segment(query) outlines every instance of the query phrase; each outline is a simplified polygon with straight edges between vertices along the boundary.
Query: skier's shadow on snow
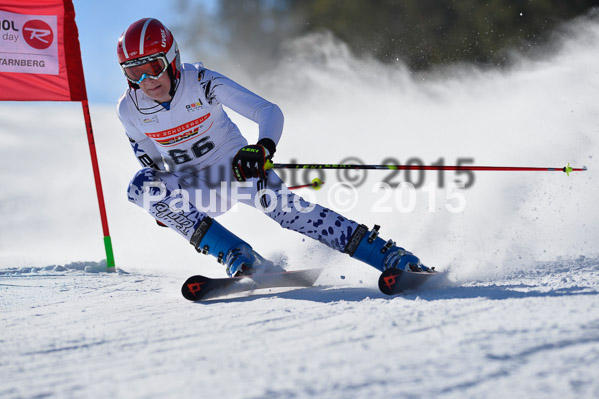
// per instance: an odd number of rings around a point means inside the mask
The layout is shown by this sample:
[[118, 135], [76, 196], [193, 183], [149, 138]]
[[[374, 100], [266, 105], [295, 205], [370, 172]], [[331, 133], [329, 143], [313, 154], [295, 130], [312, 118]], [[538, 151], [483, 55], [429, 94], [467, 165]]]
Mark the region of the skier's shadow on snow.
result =
[[350, 302], [360, 302], [367, 299], [375, 299], [394, 300], [399, 297], [409, 301], [415, 299], [431, 301], [453, 299], [467, 299], [482, 298], [493, 300], [556, 297], [572, 296], [595, 295], [599, 294], [594, 288], [578, 286], [548, 290], [541, 290], [538, 286], [521, 284], [507, 285], [472, 286], [460, 286], [450, 282], [443, 282], [432, 287], [428, 287], [424, 289], [412, 290], [393, 296], [387, 296], [374, 287], [353, 287], [317, 286], [274, 293], [266, 291], [252, 293], [246, 296], [217, 299], [203, 303], [213, 303], [244, 302], [257, 300], [263, 298], [275, 298], [326, 303], [332, 303], [341, 301]]

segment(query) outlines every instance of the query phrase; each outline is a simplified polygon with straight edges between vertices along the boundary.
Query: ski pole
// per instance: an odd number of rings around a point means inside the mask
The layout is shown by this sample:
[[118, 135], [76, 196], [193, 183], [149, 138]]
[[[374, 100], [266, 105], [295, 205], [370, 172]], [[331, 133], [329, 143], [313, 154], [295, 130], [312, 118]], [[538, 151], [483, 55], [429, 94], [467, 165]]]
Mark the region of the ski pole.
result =
[[288, 188], [289, 190], [293, 190], [302, 188], [306, 188], [310, 187], [314, 189], [314, 190], [318, 190], [322, 188], [322, 186], [324, 183], [323, 181], [317, 178], [314, 178], [311, 183], [289, 187]]
[[571, 167], [569, 163], [564, 167], [559, 168], [551, 167], [527, 167], [505, 166], [465, 166], [451, 165], [447, 166], [431, 165], [372, 165], [350, 164], [309, 164], [293, 163], [295, 164], [273, 163], [268, 160], [265, 166], [265, 170], [272, 169], [319, 169], [374, 170], [436, 170], [459, 171], [543, 171], [550, 172], [559, 171], [564, 172], [569, 176], [570, 172], [586, 171], [588, 167], [576, 168]]

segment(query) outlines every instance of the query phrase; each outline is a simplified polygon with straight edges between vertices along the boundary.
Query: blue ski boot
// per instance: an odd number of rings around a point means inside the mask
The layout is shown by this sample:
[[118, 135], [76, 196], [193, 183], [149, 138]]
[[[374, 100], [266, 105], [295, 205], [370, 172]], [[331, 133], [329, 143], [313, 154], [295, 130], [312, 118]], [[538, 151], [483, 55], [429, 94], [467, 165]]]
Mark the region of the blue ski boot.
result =
[[378, 237], [378, 231], [381, 226], [375, 225], [372, 231], [369, 231], [367, 226], [361, 224], [354, 232], [344, 250], [347, 253], [352, 257], [368, 264], [381, 271], [391, 268], [395, 268], [415, 272], [428, 271], [429, 268], [421, 264], [420, 260], [410, 252], [398, 246], [391, 240], [386, 241]]
[[283, 269], [275, 265], [261, 256], [253, 250], [251, 246], [228, 230], [210, 217], [205, 217], [199, 224], [193, 234], [190, 242], [196, 249], [200, 253], [213, 255], [217, 258], [218, 262], [226, 265], [226, 272], [231, 277], [235, 277], [254, 274], [258, 272], [262, 273], [266, 272], [283, 271]]

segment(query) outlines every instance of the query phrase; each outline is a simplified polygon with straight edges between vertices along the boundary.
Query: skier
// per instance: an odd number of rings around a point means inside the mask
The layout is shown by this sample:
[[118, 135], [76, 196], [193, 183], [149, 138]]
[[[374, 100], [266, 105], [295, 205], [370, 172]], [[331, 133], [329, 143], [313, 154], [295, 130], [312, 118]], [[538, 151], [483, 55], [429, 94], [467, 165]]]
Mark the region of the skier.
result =
[[[273, 170], [265, 170], [265, 163], [274, 156], [283, 128], [283, 114], [278, 107], [217, 72], [204, 68], [201, 63], [181, 63], [177, 44], [171, 32], [157, 19], [145, 18], [132, 23], [119, 39], [117, 49], [118, 59], [129, 86], [118, 102], [118, 113], [134, 152], [143, 168], [133, 178], [128, 189], [128, 200], [147, 210], [161, 225], [170, 227], [186, 238], [199, 252], [212, 255], [225, 265], [228, 276], [244, 275], [279, 268], [253, 250], [251, 246], [213, 219], [228, 210], [237, 201], [257, 208], [285, 228], [304, 234], [334, 249], [345, 253], [382, 271], [391, 267], [417, 271], [427, 270], [413, 254], [378, 236], [378, 225], [372, 230], [317, 204], [311, 204], [289, 191]], [[251, 146], [224, 111], [223, 105], [259, 124], [259, 141]]]

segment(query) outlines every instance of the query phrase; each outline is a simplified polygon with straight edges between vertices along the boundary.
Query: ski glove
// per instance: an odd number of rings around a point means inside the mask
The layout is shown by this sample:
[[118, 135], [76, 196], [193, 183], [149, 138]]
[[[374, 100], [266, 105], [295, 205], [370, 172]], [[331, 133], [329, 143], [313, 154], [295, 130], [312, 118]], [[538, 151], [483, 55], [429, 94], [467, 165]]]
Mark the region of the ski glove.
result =
[[270, 139], [266, 138], [261, 140], [255, 145], [249, 145], [240, 149], [234, 158], [232, 164], [233, 171], [237, 181], [243, 182], [250, 178], [256, 177], [262, 180], [266, 179], [265, 168], [266, 161], [271, 160], [276, 150], [276, 144]]

